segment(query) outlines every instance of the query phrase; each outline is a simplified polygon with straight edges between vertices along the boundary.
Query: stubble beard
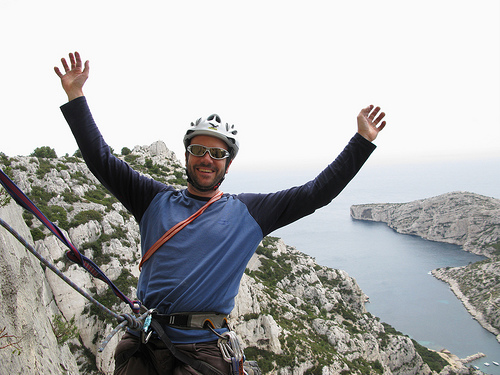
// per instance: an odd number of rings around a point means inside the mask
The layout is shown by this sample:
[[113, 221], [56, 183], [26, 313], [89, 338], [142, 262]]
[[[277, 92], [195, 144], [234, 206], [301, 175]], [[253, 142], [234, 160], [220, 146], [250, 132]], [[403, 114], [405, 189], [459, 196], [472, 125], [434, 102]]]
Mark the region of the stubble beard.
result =
[[[189, 162], [186, 168], [187, 180], [197, 191], [203, 192], [212, 191], [217, 189], [225, 178], [225, 172], [223, 169], [222, 171], [216, 168], [212, 165], [209, 166], [204, 164], [190, 165]], [[201, 179], [198, 178], [196, 174], [196, 168], [209, 168], [215, 170], [215, 176], [211, 183], [202, 183]]]

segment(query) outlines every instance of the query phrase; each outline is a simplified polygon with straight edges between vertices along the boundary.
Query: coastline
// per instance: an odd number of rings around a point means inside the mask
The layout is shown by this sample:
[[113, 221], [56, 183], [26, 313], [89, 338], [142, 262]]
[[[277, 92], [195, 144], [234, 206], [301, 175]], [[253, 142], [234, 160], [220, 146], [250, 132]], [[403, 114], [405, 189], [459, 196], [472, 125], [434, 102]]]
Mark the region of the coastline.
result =
[[431, 273], [435, 278], [444, 282], [449, 285], [451, 290], [455, 295], [459, 299], [470, 314], [483, 328], [495, 335], [498, 342], [500, 343], [500, 330], [499, 330], [486, 321], [483, 314], [476, 309], [473, 305], [469, 303], [468, 299], [462, 292], [459, 287], [458, 283], [452, 278], [445, 275], [443, 269], [436, 269], [431, 271]]

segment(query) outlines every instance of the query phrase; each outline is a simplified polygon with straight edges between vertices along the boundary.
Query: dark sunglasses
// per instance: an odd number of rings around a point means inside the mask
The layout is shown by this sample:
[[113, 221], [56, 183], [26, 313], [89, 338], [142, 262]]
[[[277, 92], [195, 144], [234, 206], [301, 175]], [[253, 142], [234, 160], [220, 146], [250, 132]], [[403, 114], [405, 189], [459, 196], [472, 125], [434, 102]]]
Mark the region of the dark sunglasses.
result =
[[192, 144], [187, 147], [187, 151], [192, 155], [197, 157], [201, 157], [205, 155], [207, 151], [213, 159], [217, 160], [221, 160], [229, 157], [230, 153], [226, 150], [222, 148], [214, 147], [208, 147], [196, 144]]

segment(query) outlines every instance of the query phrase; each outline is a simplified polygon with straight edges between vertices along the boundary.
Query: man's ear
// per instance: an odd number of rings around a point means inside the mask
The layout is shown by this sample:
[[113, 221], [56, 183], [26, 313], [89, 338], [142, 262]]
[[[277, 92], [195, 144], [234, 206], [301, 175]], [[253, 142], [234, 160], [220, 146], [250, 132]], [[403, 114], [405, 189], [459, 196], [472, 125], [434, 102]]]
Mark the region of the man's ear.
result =
[[188, 155], [189, 155], [187, 151], [185, 151], [185, 164], [187, 168], [188, 162]]

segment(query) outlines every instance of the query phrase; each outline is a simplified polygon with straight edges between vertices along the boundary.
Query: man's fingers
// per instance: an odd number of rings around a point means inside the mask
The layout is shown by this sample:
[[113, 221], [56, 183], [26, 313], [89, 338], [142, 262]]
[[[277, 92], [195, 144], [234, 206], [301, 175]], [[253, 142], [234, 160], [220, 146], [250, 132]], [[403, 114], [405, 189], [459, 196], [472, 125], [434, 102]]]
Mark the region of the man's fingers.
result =
[[63, 75], [58, 67], [54, 67], [54, 69], [55, 73], [59, 76], [58, 77], [62, 78]]
[[385, 113], [383, 112], [381, 112], [378, 117], [374, 120], [374, 123], [377, 124], [385, 117]]
[[76, 64], [76, 66], [77, 68], [82, 66], [80, 54], [77, 52], [75, 52]]
[[380, 107], [375, 107], [368, 117], [369, 119], [373, 120], [379, 111], [380, 111]]
[[86, 60], [84, 64], [84, 71], [88, 74], [90, 69], [90, 65], [89, 60]]
[[367, 117], [372, 109], [373, 109], [373, 105], [371, 105], [367, 107], [362, 110], [361, 113], [363, 116]]
[[75, 68], [76, 62], [75, 57], [73, 53], [69, 53], [69, 57], [71, 65], [71, 69], [74, 69]]
[[61, 62], [66, 73], [69, 71], [69, 67], [67, 63], [65, 58], [63, 58], [62, 57]]

